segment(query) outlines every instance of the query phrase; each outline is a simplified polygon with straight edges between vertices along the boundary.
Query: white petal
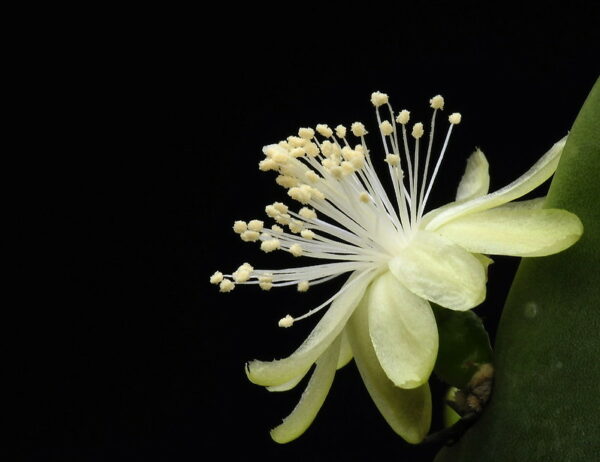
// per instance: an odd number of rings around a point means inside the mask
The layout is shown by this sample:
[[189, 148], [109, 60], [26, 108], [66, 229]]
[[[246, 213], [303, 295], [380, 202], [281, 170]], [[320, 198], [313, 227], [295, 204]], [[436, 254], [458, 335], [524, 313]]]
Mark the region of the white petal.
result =
[[256, 360], [248, 363], [246, 367], [246, 372], [250, 381], [259, 385], [268, 386], [275, 386], [284, 384], [307, 372], [312, 365], [342, 331], [348, 319], [363, 296], [365, 291], [375, 274], [371, 272], [353, 273], [341, 290], [340, 295], [336, 298], [303, 344], [291, 355], [284, 359], [266, 362]]
[[429, 303], [424, 299], [415, 295], [403, 286], [389, 271], [374, 280], [368, 292], [368, 322], [371, 339], [379, 362], [390, 380], [398, 387], [408, 389], [417, 387], [427, 382], [435, 364], [438, 347], [438, 335], [436, 321]]
[[577, 216], [564, 210], [552, 209], [538, 209], [530, 207], [530, 200], [522, 204], [517, 202], [485, 211], [467, 215], [452, 221], [439, 228], [437, 232], [455, 242], [471, 252], [479, 252], [489, 254], [529, 257], [550, 255], [566, 249], [579, 239], [583, 231], [583, 225]]
[[468, 200], [485, 195], [489, 192], [490, 177], [489, 176], [489, 164], [482, 150], [478, 149], [468, 158], [465, 172], [462, 177], [457, 190], [456, 199], [458, 201]]
[[427, 231], [420, 231], [415, 235], [410, 243], [395, 257], [388, 264], [393, 275], [411, 291], [417, 295], [444, 307], [462, 311], [472, 308], [484, 300], [486, 289], [486, 277], [484, 267], [477, 259], [462, 248], [447, 239]]
[[430, 429], [432, 409], [431, 396], [427, 382], [418, 388], [410, 389], [397, 388], [389, 379], [381, 367], [372, 344], [368, 328], [368, 307], [365, 299], [355, 311], [348, 324], [347, 330], [354, 354], [354, 358], [364, 383], [371, 397], [382, 415], [393, 430], [408, 442], [415, 444], [421, 442]]
[[324, 402], [332, 384], [334, 378], [340, 350], [340, 338], [338, 337], [317, 361], [315, 370], [312, 375], [311, 378], [298, 403], [291, 413], [284, 419], [282, 424], [271, 430], [270, 434], [273, 440], [279, 443], [287, 443], [297, 438], [305, 432], [313, 421]]
[[348, 339], [348, 335], [345, 328], [341, 335], [341, 341], [340, 352], [337, 365], [338, 370], [346, 365], [352, 360], [353, 356], [352, 350]]
[[446, 223], [461, 216], [468, 214], [490, 209], [504, 204], [516, 199], [530, 192], [549, 178], [555, 171], [559, 161], [561, 153], [566, 141], [566, 136], [558, 142], [523, 175], [508, 185], [495, 192], [463, 202], [450, 204], [434, 211], [424, 217], [422, 222], [426, 230], [435, 230]]

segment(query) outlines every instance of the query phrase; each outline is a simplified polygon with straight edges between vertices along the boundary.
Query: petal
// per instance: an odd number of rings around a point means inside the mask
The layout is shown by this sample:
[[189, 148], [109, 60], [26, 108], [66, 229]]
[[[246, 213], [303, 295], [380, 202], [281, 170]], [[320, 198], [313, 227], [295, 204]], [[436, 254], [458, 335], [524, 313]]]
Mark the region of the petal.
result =
[[267, 385], [266, 389], [271, 392], [279, 392], [288, 391], [294, 388], [304, 377], [308, 371], [306, 371], [291, 380], [280, 385], [268, 386]]
[[368, 326], [368, 307], [366, 299], [358, 307], [349, 321], [347, 329], [355, 360], [364, 383], [372, 399], [382, 415], [393, 430], [408, 442], [415, 444], [421, 442], [430, 429], [432, 409], [431, 396], [427, 382], [418, 388], [410, 389], [397, 388], [390, 380], [380, 365], [371, 341]]
[[368, 322], [371, 339], [378, 359], [388, 378], [399, 388], [415, 388], [427, 382], [435, 364], [438, 347], [438, 335], [436, 323], [431, 307], [427, 301], [415, 295], [403, 286], [389, 271], [374, 280], [368, 293]]
[[583, 232], [583, 225], [577, 216], [564, 210], [554, 209], [536, 209], [530, 207], [530, 200], [522, 204], [514, 203], [485, 211], [467, 215], [452, 221], [439, 228], [437, 232], [471, 252], [479, 252], [489, 254], [529, 257], [550, 255], [561, 251], [567, 248], [577, 241]]
[[279, 443], [287, 443], [297, 438], [305, 432], [313, 421], [324, 402], [333, 382], [340, 350], [340, 335], [338, 339], [334, 341], [317, 361], [315, 370], [312, 375], [311, 378], [298, 403], [291, 413], [284, 419], [282, 424], [271, 430], [270, 434], [273, 440]]
[[352, 350], [348, 339], [348, 335], [345, 329], [341, 335], [341, 341], [340, 352], [337, 365], [338, 370], [346, 365], [352, 360], [353, 356]]
[[256, 360], [249, 362], [246, 366], [246, 372], [250, 381], [259, 385], [268, 386], [276, 386], [284, 384], [294, 379], [300, 375], [306, 374], [312, 365], [342, 331], [348, 319], [363, 296], [367, 287], [375, 275], [372, 271], [353, 273], [341, 290], [338, 296], [333, 302], [306, 340], [292, 355], [284, 359], [266, 362]]
[[450, 204], [439, 210], [435, 210], [423, 219], [423, 224], [427, 230], [435, 230], [449, 221], [468, 214], [490, 209], [502, 205], [518, 198], [530, 192], [549, 178], [555, 171], [559, 161], [561, 153], [566, 141], [566, 136], [558, 142], [543, 156], [522, 176], [508, 185], [495, 192], [463, 202]]
[[484, 301], [486, 290], [486, 277], [484, 267], [477, 259], [462, 248], [447, 239], [427, 231], [420, 231], [413, 237], [411, 242], [395, 257], [388, 264], [393, 275], [412, 292], [421, 297], [447, 308], [463, 311], [474, 307]]
[[489, 176], [489, 164], [485, 156], [481, 150], [477, 149], [467, 160], [467, 166], [465, 172], [462, 177], [457, 190], [456, 199], [458, 201], [468, 200], [485, 195], [489, 192], [490, 177]]

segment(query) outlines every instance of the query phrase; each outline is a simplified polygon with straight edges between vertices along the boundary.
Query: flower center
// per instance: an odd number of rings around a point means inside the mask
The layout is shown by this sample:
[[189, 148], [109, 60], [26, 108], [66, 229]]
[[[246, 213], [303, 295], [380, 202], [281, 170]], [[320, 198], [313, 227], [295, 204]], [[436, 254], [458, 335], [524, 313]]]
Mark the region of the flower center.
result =
[[[433, 110], [428, 141], [423, 166], [421, 139], [426, 132], [421, 122], [412, 125], [411, 136], [414, 140], [412, 153], [407, 132], [410, 114], [405, 108], [395, 115], [386, 93], [374, 92], [370, 98], [374, 106], [394, 194], [391, 200], [376, 172], [365, 139], [367, 131], [361, 122], [351, 124], [350, 131], [360, 143], [352, 145], [349, 141], [347, 127], [339, 125], [332, 130], [327, 124], [319, 124], [314, 128], [300, 128], [298, 135], [264, 148], [265, 158], [258, 164], [261, 171], [277, 171], [276, 182], [288, 190], [288, 196], [304, 205], [297, 213], [284, 204], [276, 202], [266, 207], [264, 212], [276, 222], [269, 230], [261, 220], [235, 221], [233, 229], [246, 242], [260, 241], [262, 251], [284, 250], [296, 257], [305, 256], [330, 261], [324, 264], [277, 270], [256, 270], [246, 263], [231, 274], [214, 273], [210, 283], [219, 284], [221, 292], [229, 292], [238, 284], [258, 284], [264, 291], [276, 286], [296, 285], [299, 292], [304, 292], [312, 285], [325, 282], [344, 273], [354, 271], [373, 271], [379, 269], [408, 245], [417, 231], [436, 176], [448, 145], [453, 126], [460, 123], [461, 117], [457, 112], [449, 116], [450, 123], [442, 148], [431, 173], [433, 139], [437, 112], [444, 109], [444, 98], [438, 95], [430, 99], [430, 105]], [[283, 328], [327, 306], [339, 293], [319, 307], [298, 318], [287, 316], [279, 323]], [[388, 118], [382, 118], [381, 107], [386, 109]]]

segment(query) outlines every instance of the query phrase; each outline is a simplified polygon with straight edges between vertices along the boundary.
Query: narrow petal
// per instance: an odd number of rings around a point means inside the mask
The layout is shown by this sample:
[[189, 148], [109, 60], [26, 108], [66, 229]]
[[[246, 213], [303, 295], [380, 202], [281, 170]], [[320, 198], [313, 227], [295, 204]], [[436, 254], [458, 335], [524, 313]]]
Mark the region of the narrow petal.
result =
[[337, 365], [338, 370], [346, 365], [352, 360], [353, 356], [352, 350], [349, 342], [348, 335], [345, 328], [341, 335], [341, 341], [340, 352]]
[[439, 228], [437, 232], [471, 252], [479, 252], [489, 254], [529, 257], [550, 255], [561, 251], [567, 248], [577, 241], [583, 232], [583, 225], [576, 215], [564, 210], [554, 209], [533, 209], [526, 204], [513, 203], [485, 211], [467, 215], [452, 221]]
[[291, 413], [284, 419], [282, 424], [271, 430], [270, 434], [273, 440], [279, 443], [287, 443], [297, 438], [305, 432], [313, 421], [324, 402], [333, 382], [340, 350], [341, 336], [337, 338], [317, 361], [315, 370], [312, 375], [311, 378], [298, 403]]
[[374, 276], [374, 272], [353, 273], [341, 290], [340, 294], [333, 302], [306, 340], [292, 355], [284, 359], [266, 362], [256, 360], [248, 363], [246, 367], [246, 372], [250, 381], [259, 385], [268, 386], [276, 386], [284, 384], [302, 375], [306, 374], [312, 365], [342, 331], [348, 319], [363, 296], [366, 289]]
[[461, 311], [472, 308], [484, 300], [486, 291], [486, 277], [483, 265], [473, 256], [461, 247], [449, 240], [431, 232], [421, 231], [414, 236], [410, 244], [389, 262], [389, 267], [393, 275], [412, 292], [443, 307]]
[[288, 391], [294, 388], [304, 377], [308, 371], [306, 371], [291, 380], [280, 385], [268, 386], [267, 385], [266, 389], [271, 392], [279, 392]]
[[417, 444], [423, 440], [430, 429], [432, 409], [431, 396], [427, 382], [418, 388], [410, 389], [397, 388], [390, 380], [381, 366], [374, 350], [368, 328], [368, 307], [366, 299], [355, 311], [348, 324], [347, 330], [357, 366], [367, 389], [370, 395], [380, 412], [392, 429], [409, 443]]
[[368, 322], [371, 339], [378, 359], [388, 378], [398, 387], [408, 389], [415, 388], [427, 382], [435, 364], [438, 347], [438, 334], [435, 318], [428, 302], [422, 298], [417, 296], [404, 287], [389, 271], [374, 280], [368, 293]]
[[508, 185], [495, 192], [466, 201], [450, 204], [432, 212], [423, 218], [423, 224], [427, 230], [435, 230], [446, 223], [464, 215], [490, 209], [504, 204], [523, 196], [534, 189], [548, 179], [555, 171], [559, 161], [561, 153], [566, 141], [566, 136], [558, 142], [523, 175]]
[[457, 190], [456, 199], [458, 201], [468, 200], [488, 194], [490, 181], [489, 170], [489, 164], [482, 150], [478, 149], [468, 158], [465, 172], [462, 177]]

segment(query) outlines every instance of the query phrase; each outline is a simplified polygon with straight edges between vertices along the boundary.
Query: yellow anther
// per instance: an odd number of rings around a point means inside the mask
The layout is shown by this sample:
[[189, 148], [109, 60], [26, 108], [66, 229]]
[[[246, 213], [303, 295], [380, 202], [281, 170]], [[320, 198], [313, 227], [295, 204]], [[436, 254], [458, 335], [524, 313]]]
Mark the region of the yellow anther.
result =
[[309, 220], [316, 219], [317, 217], [315, 210], [307, 207], [304, 207], [300, 209], [299, 214], [303, 219]]
[[449, 122], [454, 125], [456, 125], [460, 123], [462, 117], [460, 113], [454, 113], [449, 116]]
[[280, 249], [281, 244], [280, 243], [279, 239], [268, 239], [270, 240], [263, 241], [261, 244], [261, 250], [262, 250], [267, 253]]
[[235, 233], [240, 234], [247, 230], [247, 224], [245, 221], [239, 220], [234, 222], [233, 229]]
[[379, 126], [380, 129], [383, 134], [383, 135], [387, 136], [391, 135], [394, 131], [394, 127], [393, 126], [389, 121], [385, 120]]
[[248, 230], [240, 234], [242, 241], [247, 242], [254, 242], [258, 240], [260, 236], [260, 233], [256, 231]]
[[439, 109], [443, 110], [444, 106], [444, 99], [441, 95], [437, 95], [430, 99], [430, 104], [431, 108], [435, 109]]
[[223, 279], [219, 285], [219, 291], [223, 293], [231, 292], [235, 287], [235, 283], [232, 281], [228, 279]]
[[301, 236], [306, 239], [311, 240], [315, 237], [315, 233], [312, 231], [307, 229], [303, 229], [301, 232]]
[[279, 320], [278, 325], [279, 327], [288, 328], [292, 326], [294, 322], [294, 320], [290, 315], [286, 315], [285, 317]]
[[311, 128], [300, 128], [298, 133], [300, 137], [306, 140], [309, 140], [313, 138], [314, 136], [314, 130]]
[[223, 275], [220, 271], [216, 271], [210, 278], [210, 283], [213, 284], [219, 284], [222, 280], [223, 282]]
[[400, 163], [400, 159], [399, 155], [391, 154], [387, 154], [385, 160], [389, 165], [394, 166], [398, 166]]
[[336, 134], [339, 138], [345, 138], [347, 131], [346, 127], [340, 124], [335, 128]]
[[291, 246], [290, 247], [289, 251], [293, 256], [298, 257], [302, 255], [303, 254], [303, 250], [301, 246], [300, 245], [296, 243]]
[[351, 130], [354, 135], [358, 137], [366, 135], [368, 133], [366, 130], [364, 125], [360, 122], [354, 122], [351, 126]]
[[423, 124], [419, 122], [419, 123], [414, 124], [412, 131], [412, 136], [416, 139], [418, 139], [422, 137], [424, 133], [424, 131]]
[[260, 220], [255, 219], [248, 222], [248, 229], [252, 231], [259, 232], [261, 232], [264, 226], [264, 222]]
[[371, 101], [374, 106], [377, 107], [388, 103], [388, 99], [389, 99], [387, 94], [377, 91], [372, 93], [371, 97]]
[[409, 122], [410, 118], [410, 112], [406, 110], [402, 110], [399, 114], [396, 119], [397, 122], [403, 125], [405, 125]]
[[333, 133], [332, 129], [327, 126], [329, 125], [323, 124], [318, 124], [316, 127], [317, 132], [323, 136], [323, 137], [327, 138], [332, 137]]
[[309, 289], [310, 285], [309, 281], [302, 281], [298, 283], [297, 288], [298, 292], [305, 292]]

